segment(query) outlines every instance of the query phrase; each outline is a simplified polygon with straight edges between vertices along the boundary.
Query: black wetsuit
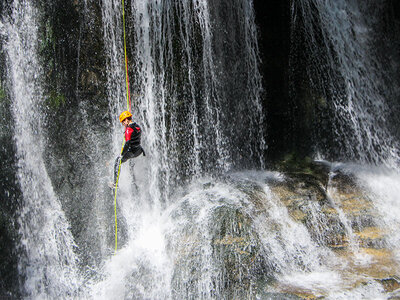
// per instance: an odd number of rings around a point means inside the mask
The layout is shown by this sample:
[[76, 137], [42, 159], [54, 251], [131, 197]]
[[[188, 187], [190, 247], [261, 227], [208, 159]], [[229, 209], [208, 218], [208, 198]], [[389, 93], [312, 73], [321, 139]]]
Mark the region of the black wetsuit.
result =
[[118, 175], [118, 170], [121, 158], [121, 163], [125, 162], [129, 159], [134, 158], [138, 156], [143, 153], [145, 157], [145, 153], [143, 149], [140, 144], [141, 140], [141, 128], [137, 123], [133, 122], [126, 127], [125, 134], [125, 143], [122, 151], [120, 156], [116, 159], [114, 167], [114, 183], [116, 182]]

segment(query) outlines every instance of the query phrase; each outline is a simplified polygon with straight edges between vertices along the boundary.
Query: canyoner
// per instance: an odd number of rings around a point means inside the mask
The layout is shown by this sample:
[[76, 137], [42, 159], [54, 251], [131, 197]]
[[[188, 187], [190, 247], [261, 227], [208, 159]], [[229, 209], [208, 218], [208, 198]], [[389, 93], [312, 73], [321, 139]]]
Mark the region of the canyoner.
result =
[[137, 157], [142, 154], [145, 156], [145, 153], [140, 143], [141, 139], [141, 128], [137, 123], [132, 121], [132, 114], [128, 111], [123, 111], [119, 117], [120, 123], [125, 126], [124, 139], [125, 142], [120, 155], [116, 158], [114, 166], [114, 176], [113, 189], [117, 186], [120, 170], [121, 164], [125, 162], [129, 159]]
[[117, 214], [117, 195], [118, 183], [121, 170], [121, 164], [127, 161], [128, 159], [137, 157], [142, 154], [145, 156], [145, 153], [140, 143], [141, 139], [141, 129], [139, 125], [132, 121], [131, 104], [131, 98], [129, 81], [127, 52], [126, 41], [125, 18], [125, 5], [124, 0], [122, 0], [123, 34], [123, 38], [125, 69], [126, 94], [127, 106], [127, 110], [121, 113], [119, 117], [120, 123], [125, 126], [124, 137], [120, 155], [115, 159], [113, 174], [113, 181], [111, 185], [113, 190], [114, 200], [115, 233], [115, 254], [118, 248], [118, 237]]

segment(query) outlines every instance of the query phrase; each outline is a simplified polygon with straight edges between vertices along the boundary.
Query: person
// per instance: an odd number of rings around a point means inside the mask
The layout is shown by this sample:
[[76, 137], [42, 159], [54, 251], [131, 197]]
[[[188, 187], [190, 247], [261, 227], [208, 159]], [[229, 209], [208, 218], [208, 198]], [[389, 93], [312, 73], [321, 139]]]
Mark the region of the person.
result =
[[125, 143], [122, 150], [121, 154], [116, 158], [114, 168], [114, 182], [113, 186], [115, 187], [118, 175], [119, 167], [121, 162], [121, 164], [132, 158], [137, 157], [142, 154], [145, 156], [145, 153], [141, 145], [141, 128], [137, 123], [132, 121], [132, 114], [128, 111], [124, 111], [119, 115], [119, 120], [125, 127], [125, 133], [124, 131], [125, 139]]

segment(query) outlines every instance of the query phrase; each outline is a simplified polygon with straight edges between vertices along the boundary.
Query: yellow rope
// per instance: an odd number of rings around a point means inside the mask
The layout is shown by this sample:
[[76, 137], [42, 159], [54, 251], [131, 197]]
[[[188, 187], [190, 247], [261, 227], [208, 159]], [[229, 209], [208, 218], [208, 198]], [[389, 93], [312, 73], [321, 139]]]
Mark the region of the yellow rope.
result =
[[[118, 228], [117, 221], [117, 195], [119, 178], [121, 167], [121, 160], [120, 158], [119, 163], [118, 170], [117, 179], [115, 183], [114, 198], [114, 206], [115, 224], [115, 250], [114, 254], [116, 254], [118, 247], [118, 236], [117, 232]], [[121, 153], [122, 155], [122, 151], [125, 141], [125, 139], [124, 141], [121, 149]]]
[[123, 24], [123, 28], [124, 46], [125, 64], [125, 68], [126, 84], [126, 88], [127, 106], [127, 110], [130, 111], [130, 100], [129, 83], [128, 66], [127, 59], [126, 40], [125, 19], [124, 2], [124, 0], [122, 0], [122, 8]]
[[[128, 65], [127, 57], [126, 42], [125, 17], [124, 2], [124, 0], [122, 0], [122, 5], [123, 27], [124, 49], [125, 62], [125, 66], [126, 86], [127, 110], [130, 111], [130, 93], [129, 86]], [[114, 200], [114, 205], [115, 227], [115, 250], [114, 254], [116, 254], [118, 247], [118, 235], [117, 214], [117, 197], [118, 185], [121, 167], [121, 160], [120, 158], [118, 169], [117, 179], [115, 183]], [[121, 149], [121, 155], [122, 153], [123, 148], [125, 141], [125, 140], [124, 139]]]

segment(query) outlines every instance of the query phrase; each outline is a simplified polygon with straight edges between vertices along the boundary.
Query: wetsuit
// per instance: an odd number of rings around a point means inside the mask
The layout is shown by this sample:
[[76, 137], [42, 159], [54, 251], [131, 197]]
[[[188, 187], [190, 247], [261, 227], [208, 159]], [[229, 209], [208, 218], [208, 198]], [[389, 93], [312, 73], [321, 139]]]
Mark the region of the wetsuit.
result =
[[116, 182], [118, 174], [119, 163], [125, 163], [128, 159], [136, 157], [143, 153], [145, 157], [145, 153], [143, 149], [140, 144], [141, 140], [141, 128], [137, 123], [133, 122], [126, 127], [125, 134], [125, 143], [122, 151], [121, 156], [117, 157], [114, 167], [114, 182]]

